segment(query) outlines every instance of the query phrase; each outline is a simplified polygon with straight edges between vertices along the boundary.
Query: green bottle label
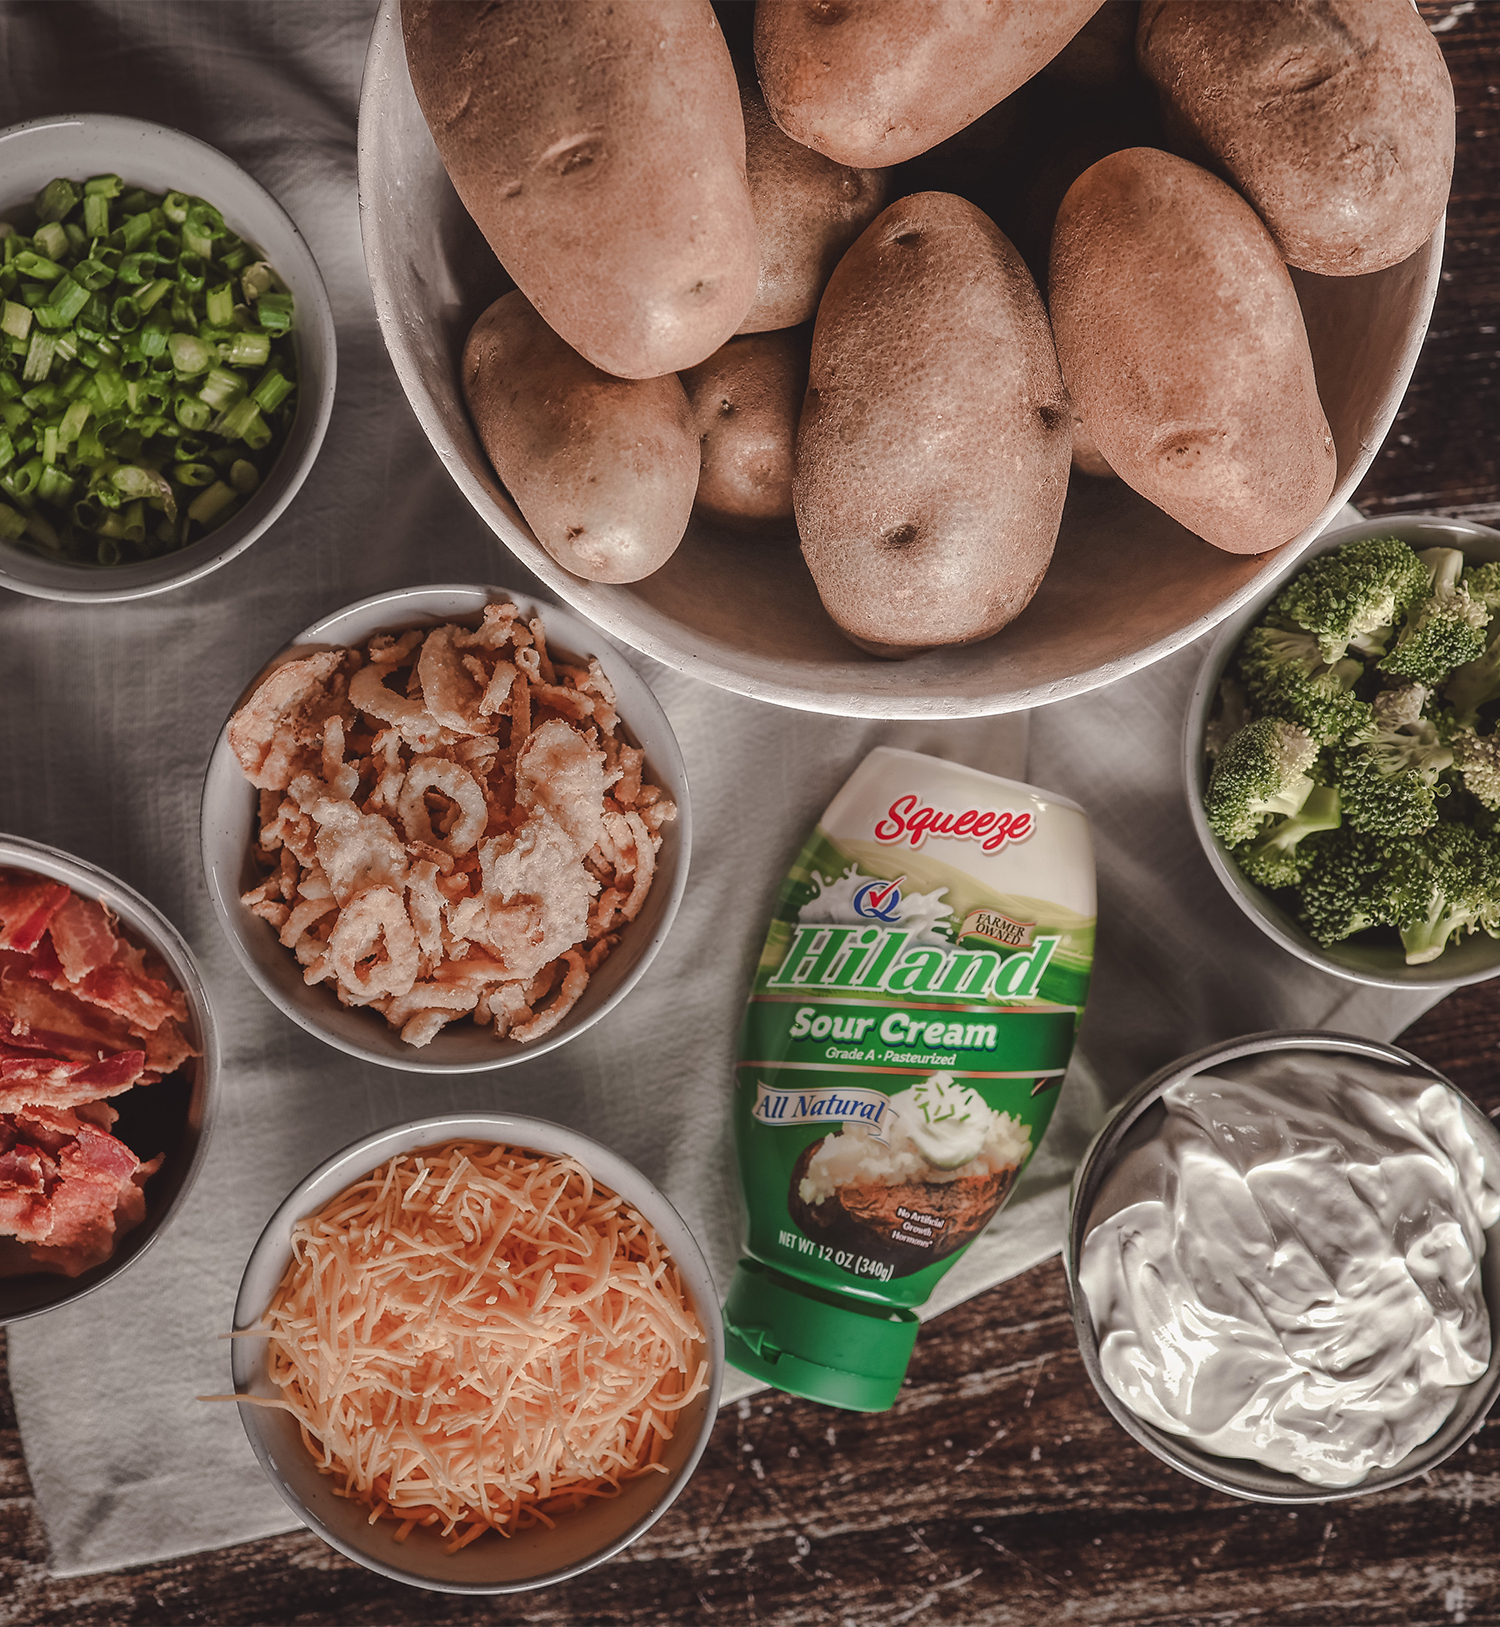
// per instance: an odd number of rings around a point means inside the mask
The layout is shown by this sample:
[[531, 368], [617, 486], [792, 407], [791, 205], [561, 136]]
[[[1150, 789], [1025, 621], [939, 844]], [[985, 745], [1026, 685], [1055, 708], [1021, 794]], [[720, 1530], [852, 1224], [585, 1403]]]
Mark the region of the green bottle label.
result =
[[883, 748], [871, 754], [831, 805], [786, 878], [755, 977], [742, 1033], [736, 1092], [736, 1137], [750, 1222], [749, 1253], [792, 1277], [893, 1305], [916, 1306], [1001, 1206], [1046, 1129], [1076, 1036], [1094, 951], [1094, 879], [1087, 818], [1069, 802], [942, 761]]

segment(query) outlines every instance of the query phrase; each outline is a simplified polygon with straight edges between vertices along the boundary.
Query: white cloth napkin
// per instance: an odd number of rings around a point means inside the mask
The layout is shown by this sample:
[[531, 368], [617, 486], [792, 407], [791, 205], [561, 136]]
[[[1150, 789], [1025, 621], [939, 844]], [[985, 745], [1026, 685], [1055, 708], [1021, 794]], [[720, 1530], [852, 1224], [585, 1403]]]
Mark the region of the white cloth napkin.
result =
[[[775, 890], [808, 828], [865, 751], [880, 742], [942, 755], [1069, 794], [1094, 814], [1101, 881], [1099, 964], [1083, 1043], [1047, 1137], [1006, 1210], [946, 1277], [928, 1312], [936, 1312], [1045, 1258], [1061, 1245], [1071, 1168], [1109, 1104], [1152, 1068], [1213, 1039], [1267, 1027], [1330, 1025], [1390, 1038], [1436, 997], [1368, 991], [1316, 974], [1274, 948], [1227, 900], [1192, 839], [1175, 762], [1182, 709], [1201, 651], [1191, 650], [1109, 690], [1033, 714], [1028, 765], [1025, 716], [942, 725], [858, 723], [766, 708], [641, 661], [683, 744], [699, 833], [686, 901], [665, 949], [629, 1000], [580, 1040], [538, 1061], [445, 1082], [352, 1061], [292, 1026], [247, 981], [212, 918], [198, 855], [198, 792], [211, 743], [236, 694], [265, 658], [313, 618], [379, 590], [428, 580], [532, 585], [466, 507], [432, 455], [397, 386], [375, 326], [359, 244], [354, 168], [356, 101], [371, 0], [211, 5], [77, 4], [0, 8], [0, 123], [76, 108], [163, 118], [228, 151], [277, 195], [307, 235], [328, 283], [340, 336], [340, 388], [328, 439], [312, 478], [272, 533], [204, 583], [151, 601], [98, 609], [0, 596], [0, 829], [64, 847], [117, 873], [171, 916], [197, 952], [224, 1033], [223, 1095], [206, 1167], [174, 1226], [121, 1277], [79, 1303], [10, 1329], [11, 1376], [26, 1454], [59, 1576], [149, 1562], [284, 1531], [296, 1523], [254, 1463], [233, 1408], [193, 1400], [229, 1388], [226, 1332], [244, 1261], [262, 1224], [296, 1180], [333, 1151], [373, 1129], [446, 1109], [494, 1107], [555, 1117], [607, 1141], [666, 1190], [698, 1236], [723, 1286], [739, 1249], [740, 1218], [727, 1115], [737, 1028]], [[731, 1371], [726, 1397], [753, 1388]]]

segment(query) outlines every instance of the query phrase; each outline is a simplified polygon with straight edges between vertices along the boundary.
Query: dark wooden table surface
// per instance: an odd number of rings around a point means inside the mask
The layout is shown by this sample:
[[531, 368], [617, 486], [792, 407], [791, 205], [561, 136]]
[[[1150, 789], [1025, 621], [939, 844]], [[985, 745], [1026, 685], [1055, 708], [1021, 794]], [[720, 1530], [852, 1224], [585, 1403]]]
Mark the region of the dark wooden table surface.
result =
[[[146, 1568], [64, 1582], [48, 1577], [46, 1544], [0, 1370], [0, 1627], [21, 1623], [675, 1623], [707, 1627], [971, 1623], [1018, 1627], [1055, 1622], [1193, 1627], [1279, 1623], [1417, 1627], [1500, 1622], [1500, 1417], [1439, 1471], [1395, 1492], [1293, 1513], [1252, 1506], [1203, 1490], [1159, 1464], [1114, 1426], [1085, 1379], [1072, 1334], [1061, 1267], [1053, 1260], [949, 1313], [925, 1330], [897, 1408], [867, 1418], [776, 1395], [725, 1409], [699, 1472], [676, 1506], [628, 1553], [567, 1586], [493, 1603], [423, 1593], [375, 1578], [304, 1532]], [[1420, 8], [1444, 49], [1458, 96], [1458, 145], [1443, 281], [1429, 337], [1401, 414], [1355, 501], [1370, 514], [1424, 511], [1500, 523], [1500, 3], [1446, 0]], [[1500, 980], [1451, 995], [1406, 1033], [1403, 1043], [1442, 1069], [1491, 1113], [1500, 1113]]]

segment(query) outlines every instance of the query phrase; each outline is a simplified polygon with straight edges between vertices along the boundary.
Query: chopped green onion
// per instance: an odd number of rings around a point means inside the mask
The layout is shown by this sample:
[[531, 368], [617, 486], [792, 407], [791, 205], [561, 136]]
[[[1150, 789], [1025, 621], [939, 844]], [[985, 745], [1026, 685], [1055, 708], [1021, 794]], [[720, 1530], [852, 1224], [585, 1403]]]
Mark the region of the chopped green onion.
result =
[[167, 351], [170, 328], [170, 313], [158, 310], [148, 317], [141, 332], [141, 345], [143, 354], [149, 359], [164, 355]]
[[26, 533], [26, 518], [8, 505], [0, 504], [0, 538], [7, 542], [16, 542]]
[[0, 330], [14, 339], [23, 340], [27, 338], [32, 322], [33, 312], [29, 309], [12, 301], [6, 300], [0, 313]]
[[179, 259], [177, 266], [177, 281], [181, 288], [189, 293], [200, 293], [205, 286], [207, 270], [203, 257], [195, 252], [184, 252]]
[[272, 291], [275, 285], [271, 268], [266, 262], [258, 261], [246, 267], [241, 276], [241, 282], [246, 302], [252, 304], [259, 298]]
[[141, 314], [137, 302], [128, 294], [116, 299], [111, 306], [110, 317], [112, 326], [127, 335], [134, 332], [140, 326]]
[[208, 375], [199, 393], [201, 399], [209, 406], [219, 411], [223, 411], [240, 399], [246, 392], [245, 382], [237, 374], [221, 367], [215, 367]]
[[231, 287], [227, 282], [206, 290], [206, 314], [209, 323], [222, 326], [232, 322], [234, 305]]
[[19, 272], [24, 276], [41, 278], [48, 282], [53, 282], [64, 274], [65, 268], [54, 260], [37, 254], [29, 249], [17, 255], [14, 262]]
[[187, 512], [190, 519], [206, 527], [237, 497], [233, 488], [221, 481], [217, 481], [197, 496], [189, 506]]
[[229, 482], [242, 495], [253, 491], [259, 483], [260, 475], [254, 464], [244, 459], [236, 459], [229, 470]]
[[131, 285], [139, 285], [149, 282], [157, 257], [149, 251], [142, 251], [128, 254], [121, 259], [116, 275], [119, 281]]
[[144, 312], [150, 312], [174, 286], [168, 279], [159, 278], [144, 286], [135, 296], [138, 307]]
[[17, 497], [29, 498], [41, 476], [44, 466], [42, 458], [38, 455], [32, 457], [4, 480], [5, 488]]
[[188, 229], [198, 235], [210, 240], [225, 235], [226, 229], [222, 214], [213, 206], [200, 199], [193, 201], [189, 208], [185, 223]]
[[91, 404], [85, 399], [75, 399], [69, 406], [62, 419], [58, 429], [59, 440], [65, 445], [74, 442], [80, 434], [91, 413]]
[[180, 377], [191, 377], [208, 370], [214, 361], [215, 351], [195, 334], [172, 333], [168, 339], [168, 349], [175, 369]]
[[208, 487], [217, 477], [217, 472], [212, 464], [198, 462], [186, 462], [173, 465], [173, 478], [179, 483], [192, 488]]
[[42, 311], [49, 313], [51, 320], [47, 325], [60, 327], [71, 325], [90, 300], [90, 292], [69, 276], [65, 276], [54, 285], [51, 299], [46, 307], [39, 308], [38, 319], [42, 321]]
[[43, 470], [37, 486], [36, 493], [38, 499], [60, 506], [66, 503], [72, 494], [75, 482], [65, 471], [52, 465], [46, 465]]
[[65, 218], [77, 204], [80, 196], [79, 189], [67, 178], [56, 178], [48, 183], [36, 196], [34, 208], [39, 220], [49, 223], [59, 222]]
[[191, 253], [206, 261], [212, 256], [213, 243], [211, 237], [197, 233], [190, 221], [184, 225], [182, 233], [182, 243], [185, 253]]
[[174, 224], [180, 225], [186, 221], [191, 200], [188, 196], [173, 190], [164, 197], [161, 207], [165, 218]]
[[72, 279], [91, 292], [95, 292], [107, 286], [116, 273], [101, 259], [90, 257], [81, 261], [73, 267], [71, 274]]
[[263, 333], [246, 332], [237, 334], [231, 341], [218, 345], [218, 355], [220, 360], [231, 366], [265, 366], [270, 357], [270, 336]]
[[262, 296], [255, 302], [256, 318], [259, 325], [270, 333], [279, 334], [288, 331], [292, 325], [293, 311], [293, 300], [289, 294], [268, 294]]
[[109, 231], [109, 200], [107, 196], [96, 193], [86, 193], [83, 203], [84, 217], [84, 230], [89, 238], [97, 238], [107, 236]]
[[16, 449], [8, 429], [0, 428], [0, 468], [4, 468], [13, 461]]
[[122, 515], [122, 527], [124, 539], [133, 543], [139, 543], [145, 539], [145, 505], [143, 501], [137, 500], [126, 507]]
[[99, 196], [109, 199], [118, 197], [123, 189], [123, 183], [117, 174], [102, 174], [88, 179], [84, 182], [83, 191], [85, 198], [92, 196]]
[[178, 424], [184, 429], [193, 432], [201, 431], [208, 428], [214, 416], [213, 410], [204, 402], [183, 392], [179, 392], [174, 399], [174, 415]]
[[22, 375], [24, 381], [30, 382], [45, 380], [50, 372], [57, 342], [50, 333], [38, 331], [32, 334]]
[[68, 234], [64, 226], [55, 222], [40, 226], [32, 239], [41, 254], [60, 261], [68, 253], [71, 246]]
[[[266, 429], [258, 407], [253, 399], [246, 397], [223, 412], [213, 426], [213, 431], [228, 440], [244, 440], [254, 448], [257, 443], [256, 438], [262, 430]], [[267, 429], [266, 438], [270, 435]]]
[[45, 429], [43, 435], [43, 463], [47, 466], [55, 465], [58, 449], [58, 432], [57, 427], [48, 425]]
[[150, 213], [146, 211], [128, 216], [121, 225], [120, 232], [126, 252], [137, 250], [147, 237], [151, 235], [154, 225]]
[[[121, 562], [121, 552], [112, 535], [106, 534], [105, 527], [101, 525], [96, 557], [99, 564], [107, 567], [117, 565]], [[105, 525], [115, 524], [119, 535], [123, 536], [123, 530], [119, 529], [117, 516], [112, 515], [107, 518]]]

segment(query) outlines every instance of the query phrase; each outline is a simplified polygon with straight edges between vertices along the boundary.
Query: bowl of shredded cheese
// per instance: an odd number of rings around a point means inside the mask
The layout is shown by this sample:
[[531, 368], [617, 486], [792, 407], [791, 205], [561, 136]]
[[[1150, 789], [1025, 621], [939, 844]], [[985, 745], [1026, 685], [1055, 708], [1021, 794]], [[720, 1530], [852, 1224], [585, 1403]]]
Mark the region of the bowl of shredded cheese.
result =
[[716, 1415], [724, 1358], [717, 1295], [705, 1257], [676, 1211], [641, 1173], [599, 1143], [557, 1124], [511, 1115], [477, 1113], [426, 1118], [381, 1132], [347, 1148], [304, 1178], [272, 1217], [249, 1258], [235, 1309], [233, 1389], [252, 1448], [281, 1496], [306, 1524], [341, 1553], [398, 1582], [451, 1593], [495, 1594], [551, 1585], [604, 1561], [643, 1533], [681, 1492], [704, 1450]]

